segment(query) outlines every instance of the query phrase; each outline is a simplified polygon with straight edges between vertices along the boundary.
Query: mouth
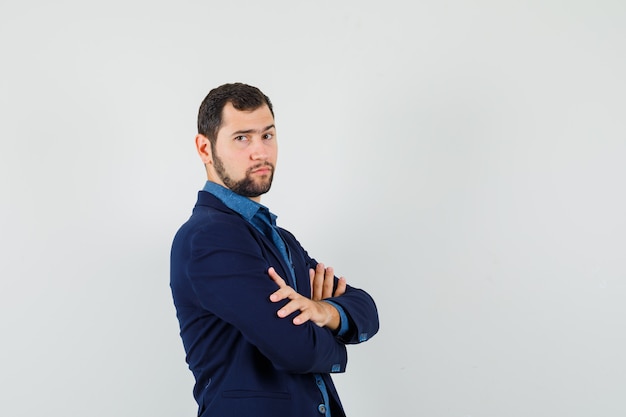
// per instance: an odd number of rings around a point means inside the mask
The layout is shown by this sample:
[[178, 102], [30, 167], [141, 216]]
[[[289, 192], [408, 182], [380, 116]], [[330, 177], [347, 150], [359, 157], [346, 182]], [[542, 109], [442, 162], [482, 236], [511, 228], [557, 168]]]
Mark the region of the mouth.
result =
[[267, 164], [259, 167], [255, 168], [250, 171], [253, 174], [266, 175], [271, 174], [272, 170], [273, 172], [273, 168], [271, 165]]

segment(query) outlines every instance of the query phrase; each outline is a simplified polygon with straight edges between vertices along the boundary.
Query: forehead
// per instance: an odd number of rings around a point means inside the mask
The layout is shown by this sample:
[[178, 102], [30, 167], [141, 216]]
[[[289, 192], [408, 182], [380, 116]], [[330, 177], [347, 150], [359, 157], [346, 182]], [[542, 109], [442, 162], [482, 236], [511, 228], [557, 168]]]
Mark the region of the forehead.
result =
[[272, 126], [274, 123], [274, 119], [268, 106], [264, 105], [254, 110], [236, 110], [231, 103], [227, 103], [222, 110], [222, 123], [217, 135], [224, 134], [228, 135], [241, 131], [256, 131], [265, 130], [268, 126]]

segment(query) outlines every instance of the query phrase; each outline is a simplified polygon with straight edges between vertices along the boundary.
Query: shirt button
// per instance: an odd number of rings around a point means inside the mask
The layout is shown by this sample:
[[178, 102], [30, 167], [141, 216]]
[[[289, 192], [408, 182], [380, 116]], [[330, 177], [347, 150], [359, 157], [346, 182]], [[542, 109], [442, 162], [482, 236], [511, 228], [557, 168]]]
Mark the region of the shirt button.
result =
[[326, 412], [326, 408], [325, 404], [319, 404], [318, 406], [318, 410], [320, 414], [325, 414]]

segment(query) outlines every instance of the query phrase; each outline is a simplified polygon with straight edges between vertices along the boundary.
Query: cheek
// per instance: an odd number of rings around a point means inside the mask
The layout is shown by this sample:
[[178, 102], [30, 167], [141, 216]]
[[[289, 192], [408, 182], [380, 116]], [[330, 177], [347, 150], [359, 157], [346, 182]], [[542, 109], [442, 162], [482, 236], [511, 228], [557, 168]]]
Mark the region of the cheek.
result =
[[276, 146], [272, 146], [269, 150], [268, 153], [269, 151], [270, 158], [274, 160], [274, 161], [277, 160], [278, 152], [278, 150]]

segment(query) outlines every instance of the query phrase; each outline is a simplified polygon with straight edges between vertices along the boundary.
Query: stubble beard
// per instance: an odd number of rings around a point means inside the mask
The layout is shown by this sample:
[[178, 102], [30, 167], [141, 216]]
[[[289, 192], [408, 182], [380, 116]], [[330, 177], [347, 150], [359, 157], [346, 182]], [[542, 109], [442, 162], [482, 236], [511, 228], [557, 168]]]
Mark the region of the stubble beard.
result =
[[[233, 180], [226, 171], [223, 162], [215, 152], [213, 154], [213, 164], [217, 174], [227, 188], [239, 195], [246, 197], [257, 197], [268, 192], [270, 190], [273, 179], [274, 171], [274, 165], [266, 161], [256, 165], [248, 169], [243, 179], [239, 180]], [[259, 181], [255, 181], [252, 176], [252, 171], [264, 166], [269, 167], [271, 171], [267, 179], [259, 179]]]

